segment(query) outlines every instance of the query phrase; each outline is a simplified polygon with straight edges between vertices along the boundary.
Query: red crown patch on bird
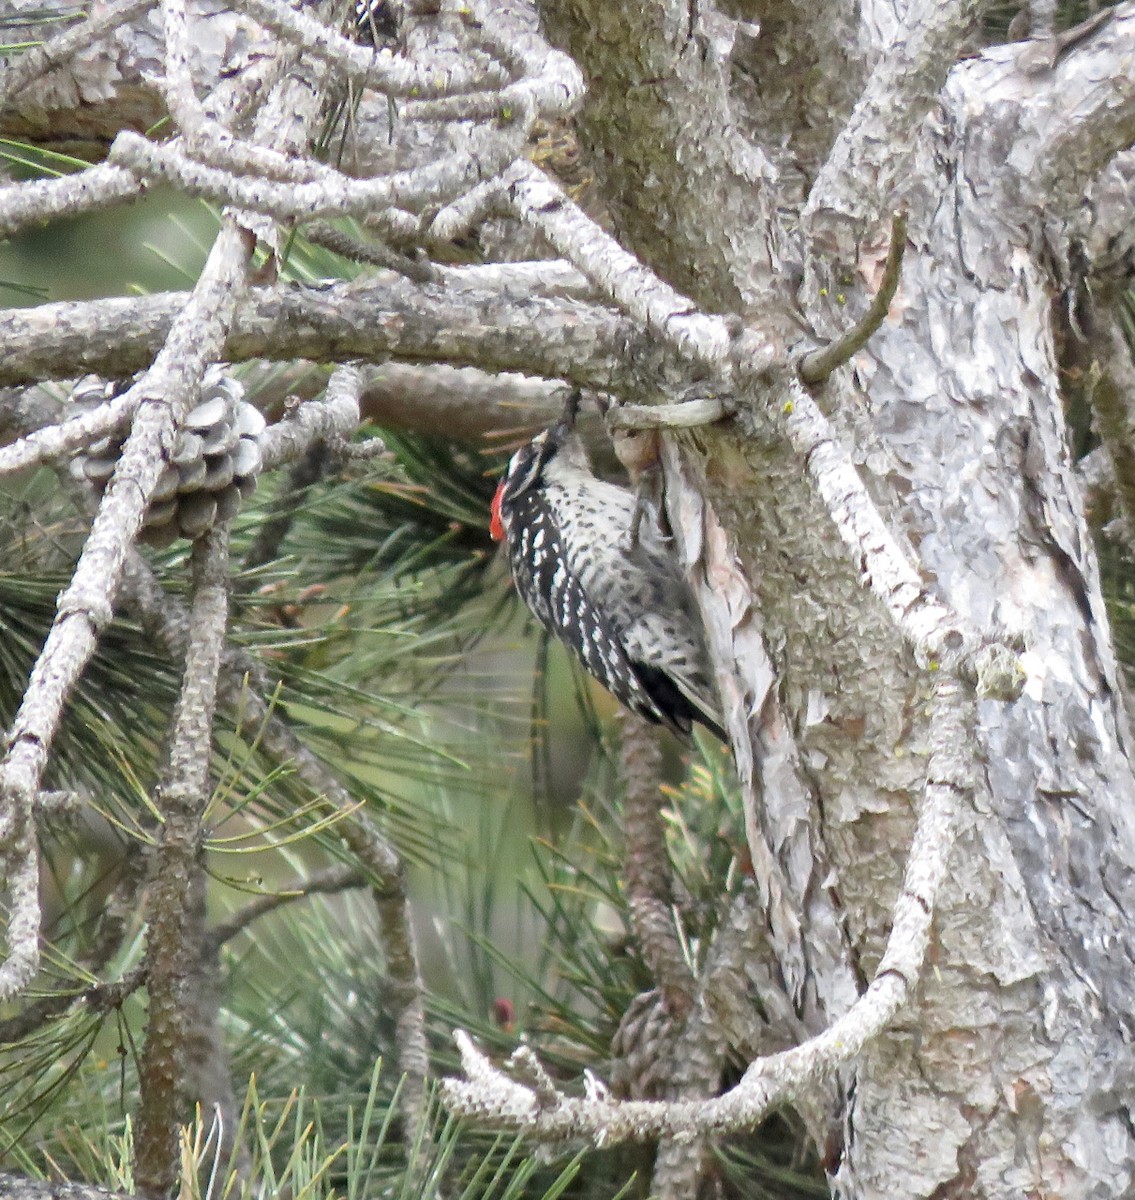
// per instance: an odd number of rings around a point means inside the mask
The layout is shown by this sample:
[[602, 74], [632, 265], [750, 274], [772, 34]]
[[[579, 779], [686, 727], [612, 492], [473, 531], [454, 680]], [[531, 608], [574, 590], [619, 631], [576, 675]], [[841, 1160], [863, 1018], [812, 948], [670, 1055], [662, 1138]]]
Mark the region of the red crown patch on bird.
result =
[[506, 481], [502, 479], [497, 488], [491, 504], [491, 518], [489, 528], [490, 534], [493, 540], [499, 542], [505, 538], [505, 531], [501, 519], [501, 503]]

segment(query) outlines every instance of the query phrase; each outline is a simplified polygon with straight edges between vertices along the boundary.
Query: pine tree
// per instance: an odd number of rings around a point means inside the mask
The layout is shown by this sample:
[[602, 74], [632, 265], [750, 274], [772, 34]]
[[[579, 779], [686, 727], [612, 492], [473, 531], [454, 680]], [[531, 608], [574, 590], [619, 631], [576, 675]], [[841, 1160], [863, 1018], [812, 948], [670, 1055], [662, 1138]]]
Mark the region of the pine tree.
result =
[[[6, 889], [0, 991], [0, 1191], [39, 1197], [50, 1180], [177, 1197], [549, 1197], [1126, 1195], [1135, 1172], [1129, 1064], [1135, 834], [1122, 668], [1130, 615], [1131, 202], [1135, 7], [743, 1], [697, 6], [582, 0], [291, 6], [247, 0], [237, 9], [125, 0], [92, 11], [0, 8], [6, 182], [0, 186], [0, 277], [18, 306], [0, 313], [0, 713], [9, 735], [0, 769], [0, 857]], [[614, 446], [697, 594], [732, 745], [681, 744], [623, 713], [527, 620], [488, 534], [490, 497], [509, 453], [558, 415], [568, 387], [584, 393], [583, 428], [600, 472], [623, 479]], [[145, 197], [164, 211], [172, 273], [152, 295], [57, 299], [39, 289], [53, 251], [80, 261], [112, 234], [143, 240], [125, 205]]]

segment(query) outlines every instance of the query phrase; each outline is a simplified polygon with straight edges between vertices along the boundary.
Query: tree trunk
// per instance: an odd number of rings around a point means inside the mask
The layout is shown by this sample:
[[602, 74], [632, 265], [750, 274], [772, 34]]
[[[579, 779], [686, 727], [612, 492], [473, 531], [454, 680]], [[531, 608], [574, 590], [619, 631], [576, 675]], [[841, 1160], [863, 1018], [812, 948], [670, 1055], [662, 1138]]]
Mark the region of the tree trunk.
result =
[[[1056, 335], [1069, 283], [1073, 204], [1121, 140], [1085, 119], [1074, 143], [1075, 105], [1092, 106], [1089, 79], [1124, 70], [1119, 45], [1135, 36], [1129, 5], [1114, 38], [1036, 69], [1033, 43], [1003, 46], [953, 67], [926, 47], [958, 47], [971, 13], [951, 4], [896, 33], [883, 6], [866, 6], [860, 29], [870, 91], [911, 107], [907, 118], [894, 113], [873, 174], [822, 140], [813, 111], [780, 112], [786, 150], [764, 183], [796, 217], [765, 228], [769, 259], [739, 287], [751, 304], [799, 284], [797, 322], [828, 338], [845, 330], [877, 286], [890, 207], [909, 206], [909, 239], [899, 292], [880, 331], [815, 394], [849, 445], [870, 492], [918, 555], [925, 585], [978, 628], [1025, 636], [1027, 685], [1017, 702], [979, 705], [979, 788], [964, 818], [918, 999], [842, 1080], [841, 1149], [830, 1170], [839, 1197], [1123, 1196], [1135, 1185], [1130, 1044], [1135, 1006], [1135, 814], [1128, 730], [1093, 548], [1067, 446]], [[775, 394], [758, 386], [743, 393], [732, 429], [684, 435], [682, 443], [719, 518], [735, 542], [755, 593], [808, 794], [805, 831], [799, 806], [767, 788], [762, 824], [783, 867], [803, 923], [813, 1027], [840, 1015], [849, 965], [861, 988], [880, 962], [925, 776], [926, 678], [864, 588], [802, 466], [777, 430]], [[713, 211], [736, 213], [741, 180], [712, 165], [738, 136], [726, 120], [693, 136], [667, 105], [709, 45], [703, 25], [690, 36], [675, 9], [666, 36], [660, 7], [548, 3], [550, 28], [576, 53], [593, 83], [583, 124], [615, 223], [649, 264], [711, 308], [745, 275], [737, 260], [718, 271], [695, 241], [715, 226], [662, 215], [721, 190]], [[771, 72], [769, 36], [795, 56], [781, 71], [836, 73], [840, 66], [803, 5], [760, 8], [762, 71]], [[607, 81], [647, 69], [640, 47], [653, 45], [654, 151], [670, 192], [641, 187], [642, 169], [624, 141], [637, 126]], [[820, 902], [843, 924], [845, 957], [839, 962], [807, 940]], [[624, 23], [619, 38], [582, 35], [609, 27], [616, 9]], [[878, 115], [858, 107], [839, 137]], [[730, 244], [743, 257], [754, 239], [751, 226]], [[890, 59], [907, 55], [909, 70], [885, 77]], [[793, 180], [817, 176], [806, 205]], [[755, 313], [758, 326], [784, 329], [786, 319]], [[1043, 99], [1059, 96], [1060, 118], [1046, 117]], [[627, 110], [642, 99], [628, 84]]]

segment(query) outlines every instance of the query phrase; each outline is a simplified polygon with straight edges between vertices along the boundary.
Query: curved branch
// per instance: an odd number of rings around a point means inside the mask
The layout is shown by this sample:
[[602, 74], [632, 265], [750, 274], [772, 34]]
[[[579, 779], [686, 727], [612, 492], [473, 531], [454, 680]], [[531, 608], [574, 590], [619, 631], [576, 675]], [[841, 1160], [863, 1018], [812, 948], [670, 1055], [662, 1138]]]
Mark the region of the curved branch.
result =
[[905, 209], [896, 212], [892, 218], [891, 239], [879, 287], [868, 308], [859, 321], [842, 336], [823, 347], [807, 354], [800, 363], [799, 377], [807, 384], [813, 385], [822, 382], [836, 369], [850, 360], [855, 353], [864, 346], [885, 319], [898, 288], [906, 241], [907, 216]]
[[314, 162], [310, 163], [311, 182], [281, 183], [203, 164], [172, 142], [158, 144], [130, 131], [121, 131], [112, 145], [108, 161], [142, 176], [162, 179], [193, 195], [271, 216], [283, 221], [339, 216], [365, 217], [374, 211], [391, 205], [413, 207], [448, 200], [505, 168], [521, 152], [535, 118], [535, 109], [518, 107], [505, 127], [476, 128], [463, 148], [424, 165], [375, 179], [356, 179]]
[[866, 1045], [888, 1027], [912, 992], [924, 962], [934, 909], [953, 846], [960, 808], [972, 791], [974, 703], [958, 680], [942, 677], [936, 683], [931, 724], [933, 738], [925, 792], [886, 949], [871, 985], [850, 1010], [821, 1034], [792, 1049], [752, 1062], [740, 1083], [720, 1097], [704, 1101], [614, 1101], [595, 1093], [579, 1100], [559, 1093], [551, 1097], [512, 1079], [493, 1066], [464, 1033], [456, 1033], [466, 1079], [445, 1079], [441, 1086], [444, 1103], [455, 1114], [550, 1140], [583, 1137], [605, 1144], [663, 1136], [718, 1134], [752, 1128], [775, 1108], [790, 1103], [842, 1065], [855, 1059]]
[[257, 896], [210, 930], [206, 935], [204, 949], [205, 957], [214, 954], [223, 945], [236, 936], [261, 917], [295, 901], [319, 894], [330, 894], [366, 886], [366, 875], [357, 867], [341, 863], [333, 865], [306, 878], [298, 878], [274, 891]]

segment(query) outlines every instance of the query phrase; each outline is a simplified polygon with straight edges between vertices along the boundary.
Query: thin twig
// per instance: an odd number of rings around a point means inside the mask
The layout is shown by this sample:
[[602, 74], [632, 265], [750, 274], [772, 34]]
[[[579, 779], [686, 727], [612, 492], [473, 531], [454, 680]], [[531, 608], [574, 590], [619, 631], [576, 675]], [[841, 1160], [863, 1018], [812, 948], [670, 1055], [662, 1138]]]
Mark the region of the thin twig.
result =
[[303, 231], [304, 237], [313, 244], [321, 246], [351, 261], [362, 262], [394, 271], [419, 283], [433, 283], [440, 277], [437, 268], [427, 260], [413, 258], [379, 243], [364, 241], [324, 222], [315, 222], [306, 226]]
[[355, 866], [347, 864], [336, 864], [305, 878], [298, 878], [274, 891], [256, 897], [210, 930], [205, 938], [205, 954], [213, 954], [224, 944], [236, 936], [261, 917], [287, 904], [318, 894], [330, 894], [365, 886], [368, 881], [365, 873]]
[[850, 360], [853, 355], [866, 344], [885, 319], [898, 288], [906, 242], [907, 212], [903, 209], [893, 213], [890, 244], [878, 290], [860, 320], [840, 337], [826, 346], [810, 352], [800, 361], [799, 374], [804, 383], [812, 385], [822, 382], [837, 368]]
[[129, 971], [118, 980], [95, 983], [74, 992], [62, 992], [44, 996], [26, 1005], [16, 1014], [0, 1023], [0, 1045], [9, 1045], [21, 1040], [57, 1016], [81, 1005], [93, 1012], [102, 1013], [119, 1006], [145, 984], [147, 972], [146, 964], [140, 964]]

